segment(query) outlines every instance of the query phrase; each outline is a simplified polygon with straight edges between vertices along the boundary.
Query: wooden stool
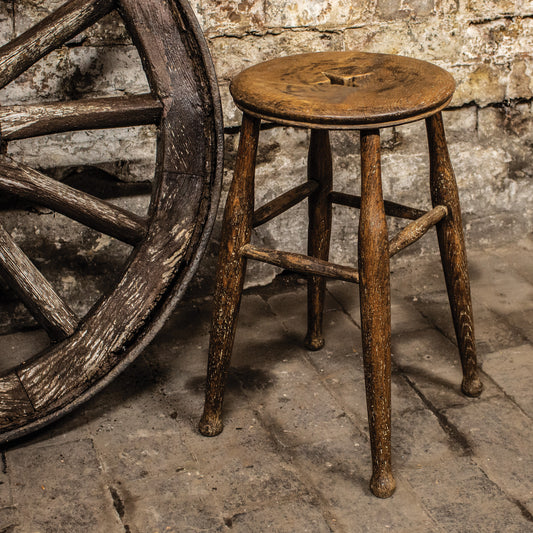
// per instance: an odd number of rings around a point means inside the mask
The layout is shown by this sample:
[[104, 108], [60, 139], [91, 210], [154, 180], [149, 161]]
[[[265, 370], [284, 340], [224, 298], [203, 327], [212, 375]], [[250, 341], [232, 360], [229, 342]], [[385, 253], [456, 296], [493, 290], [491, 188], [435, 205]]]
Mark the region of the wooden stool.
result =
[[[445, 71], [429, 63], [399, 56], [350, 52], [334, 52], [297, 55], [269, 61], [247, 69], [233, 80], [231, 92], [238, 106], [244, 113], [235, 171], [226, 205], [219, 259], [210, 344], [205, 408], [199, 427], [201, 434], [213, 436], [222, 431], [221, 413], [226, 376], [229, 367], [247, 259], [255, 259], [308, 275], [308, 329], [305, 341], [306, 348], [317, 350], [323, 347], [322, 324], [326, 277], [359, 283], [364, 366], [373, 469], [370, 488], [377, 497], [388, 497], [394, 492], [395, 484], [391, 468], [391, 415], [390, 400], [391, 378], [390, 257], [417, 240], [436, 224], [442, 260], [463, 370], [462, 391], [469, 396], [478, 396], [482, 389], [477, 370], [470, 291], [458, 193], [446, 143], [441, 111], [451, 100], [455, 85], [452, 77]], [[433, 209], [425, 212], [383, 200], [380, 165], [380, 128], [421, 120], [426, 120], [430, 159], [430, 185]], [[307, 182], [272, 201], [254, 212], [254, 174], [260, 124], [262, 119], [279, 124], [311, 129]], [[250, 244], [252, 228], [269, 221], [308, 196], [309, 204], [308, 256], [257, 247]], [[332, 162], [328, 130], [360, 129], [361, 145], [361, 198], [332, 191]], [[358, 269], [328, 262], [332, 203], [360, 208]], [[389, 242], [385, 215], [414, 220]]]

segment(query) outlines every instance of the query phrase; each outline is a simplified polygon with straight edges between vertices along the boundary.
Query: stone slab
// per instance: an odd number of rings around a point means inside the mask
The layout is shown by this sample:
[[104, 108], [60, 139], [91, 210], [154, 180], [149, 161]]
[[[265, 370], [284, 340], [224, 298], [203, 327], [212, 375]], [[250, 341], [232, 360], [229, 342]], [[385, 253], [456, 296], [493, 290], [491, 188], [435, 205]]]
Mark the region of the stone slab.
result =
[[272, 508], [262, 509], [256, 511], [239, 513], [231, 517], [225, 519], [225, 525], [230, 529], [234, 529], [237, 531], [246, 531], [271, 530], [280, 533], [292, 533], [296, 531], [304, 533], [328, 533], [332, 531], [332, 527], [324, 517], [317, 506], [311, 505], [301, 501], [294, 501], [286, 503], [284, 502], [276, 506], [274, 516], [272, 513]]
[[[202, 298], [178, 309], [162, 332], [140, 358], [99, 395], [69, 417], [7, 449], [7, 483], [0, 485], [0, 525], [26, 532], [35, 522], [33, 501], [45, 502], [41, 530], [60, 531], [63, 524], [76, 531], [193, 531], [260, 530], [267, 523], [273, 531], [464, 531], [468, 530], [499, 531], [528, 531], [533, 498], [531, 482], [531, 421], [528, 413], [528, 344], [485, 355], [484, 392], [480, 399], [465, 398], [459, 391], [461, 372], [455, 345], [421, 314], [409, 284], [425, 272], [421, 290], [431, 292], [440, 283], [439, 262], [418, 262], [394, 294], [399, 321], [393, 335], [392, 426], [393, 466], [398, 488], [392, 499], [381, 501], [371, 495], [368, 488], [371, 466], [359, 327], [353, 317], [358, 315], [356, 292], [342, 306], [330, 290], [325, 313], [326, 347], [311, 353], [301, 346], [306, 324], [306, 286], [293, 279], [292, 285], [282, 283], [244, 294], [235, 348], [234, 368], [230, 371], [224, 413], [225, 430], [214, 439], [198, 435], [197, 424], [202, 410], [211, 300]], [[61, 490], [70, 490], [71, 481], [88, 493], [79, 516], [74, 517], [73, 500], [64, 505], [64, 496], [46, 500], [40, 485], [59, 494], [58, 475], [65, 468], [55, 454], [68, 458], [68, 475], [61, 479]], [[92, 530], [85, 525], [93, 515]]]
[[422, 333], [418, 332], [399, 334], [393, 337], [392, 342], [393, 361], [401, 373], [406, 375], [416, 387], [438, 410], [455, 405], [463, 405], [472, 403], [496, 396], [501, 396], [501, 390], [488, 378], [480, 377], [484, 383], [484, 391], [480, 400], [467, 397], [461, 393], [462, 372], [458, 352], [455, 345], [434, 330], [429, 330]]
[[439, 463], [411, 469], [404, 475], [420, 498], [426, 510], [445, 532], [463, 532], [469, 529], [497, 533], [503, 529], [517, 533], [531, 529], [531, 522], [520, 511], [519, 507], [490, 479], [485, 474], [470, 457], [460, 457], [450, 454], [442, 457]]
[[533, 374], [533, 345], [529, 344], [485, 355], [483, 369], [503, 390], [526, 414], [533, 418], [533, 393], [531, 385], [531, 377]]
[[11, 449], [6, 454], [9, 474], [12, 480], [13, 501], [17, 509], [17, 526], [20, 531], [36, 531], [123, 532], [124, 528], [113, 505], [113, 501], [101, 469], [92, 441], [87, 439], [70, 442], [63, 446], [22, 447]]
[[470, 441], [474, 451], [473, 457], [476, 462], [493, 482], [499, 486], [509, 497], [519, 502], [530, 500], [533, 494], [533, 489], [531, 485], [531, 472], [533, 468], [533, 451], [530, 445], [533, 440], [531, 418], [527, 417], [513, 402], [505, 398], [495, 397], [482, 402], [473, 402], [465, 406], [452, 408], [445, 411], [446, 416]]
[[306, 444], [290, 450], [292, 460], [297, 467], [308, 476], [319, 492], [331, 515], [330, 521], [333, 531], [358, 531], [365, 532], [397, 530], [422, 531], [440, 531], [438, 524], [431, 518], [402, 476], [397, 476], [397, 491], [390, 499], [380, 500], [371, 495], [368, 487], [371, 471], [368, 444], [342, 438], [334, 441]]

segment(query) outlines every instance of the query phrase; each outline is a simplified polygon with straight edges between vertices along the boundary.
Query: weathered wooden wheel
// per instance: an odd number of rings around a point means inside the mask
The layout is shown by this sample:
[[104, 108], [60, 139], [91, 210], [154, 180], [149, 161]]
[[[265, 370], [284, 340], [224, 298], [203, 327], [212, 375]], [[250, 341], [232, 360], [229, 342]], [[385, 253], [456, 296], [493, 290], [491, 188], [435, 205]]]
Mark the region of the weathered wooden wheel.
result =
[[0, 49], [0, 88], [6, 85], [45, 55], [63, 44], [113, 10], [118, 9], [141, 56], [152, 94], [130, 97], [104, 98], [34, 106], [0, 107], [2, 142], [58, 132], [156, 123], [158, 127], [156, 172], [149, 211], [146, 217], [141, 217], [70, 187], [2, 155], [0, 161], [0, 190], [38, 203], [133, 246], [121, 277], [112, 290], [98, 301], [84, 318], [78, 318], [0, 225], [0, 273], [54, 340], [49, 348], [0, 376], [0, 442], [6, 442], [40, 427], [66, 413], [99, 391], [133, 360], [154, 336], [191, 279], [205, 248], [214, 219], [220, 191], [223, 135], [221, 111], [215, 75], [206, 45], [192, 11], [185, 0], [71, 0], [36, 26]]

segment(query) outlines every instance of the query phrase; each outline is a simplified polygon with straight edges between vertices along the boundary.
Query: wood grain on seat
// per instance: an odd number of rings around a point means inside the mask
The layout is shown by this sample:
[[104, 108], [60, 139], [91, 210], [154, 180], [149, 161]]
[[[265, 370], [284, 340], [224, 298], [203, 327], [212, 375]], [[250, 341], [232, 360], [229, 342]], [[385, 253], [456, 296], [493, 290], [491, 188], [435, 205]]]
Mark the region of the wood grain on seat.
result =
[[452, 76], [441, 68], [427, 62], [400, 56], [354, 52], [325, 52], [295, 55], [271, 60], [245, 70], [234, 79], [231, 85], [231, 93], [238, 107], [250, 114], [266, 120], [309, 127], [349, 129], [382, 127], [422, 119], [442, 109], [451, 101], [455, 86]]

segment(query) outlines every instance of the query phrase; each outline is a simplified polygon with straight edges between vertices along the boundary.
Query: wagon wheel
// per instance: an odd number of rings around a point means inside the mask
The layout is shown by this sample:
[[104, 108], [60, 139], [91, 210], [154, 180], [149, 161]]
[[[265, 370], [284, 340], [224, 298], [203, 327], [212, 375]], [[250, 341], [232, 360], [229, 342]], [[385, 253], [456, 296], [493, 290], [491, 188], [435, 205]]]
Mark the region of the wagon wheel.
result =
[[9, 234], [0, 226], [0, 273], [53, 340], [49, 348], [0, 376], [0, 442], [6, 442], [38, 428], [66, 413], [99, 391], [135, 358], [154, 336], [184, 291], [199, 263], [213, 224], [220, 191], [222, 152], [222, 119], [216, 79], [207, 48], [196, 20], [186, 0], [71, 0], [36, 26], [0, 49], [0, 88], [6, 85], [45, 55], [63, 44], [113, 10], [118, 9], [140, 54], [151, 89], [151, 94], [131, 97], [103, 98], [35, 106], [0, 107], [0, 123], [3, 142], [41, 135], [75, 130], [138, 125], [157, 123], [158, 127], [156, 171], [148, 216], [141, 217], [56, 181], [5, 156], [0, 158], [0, 190], [34, 201], [133, 246], [119, 281], [83, 318], [77, 317], [15, 243]]

